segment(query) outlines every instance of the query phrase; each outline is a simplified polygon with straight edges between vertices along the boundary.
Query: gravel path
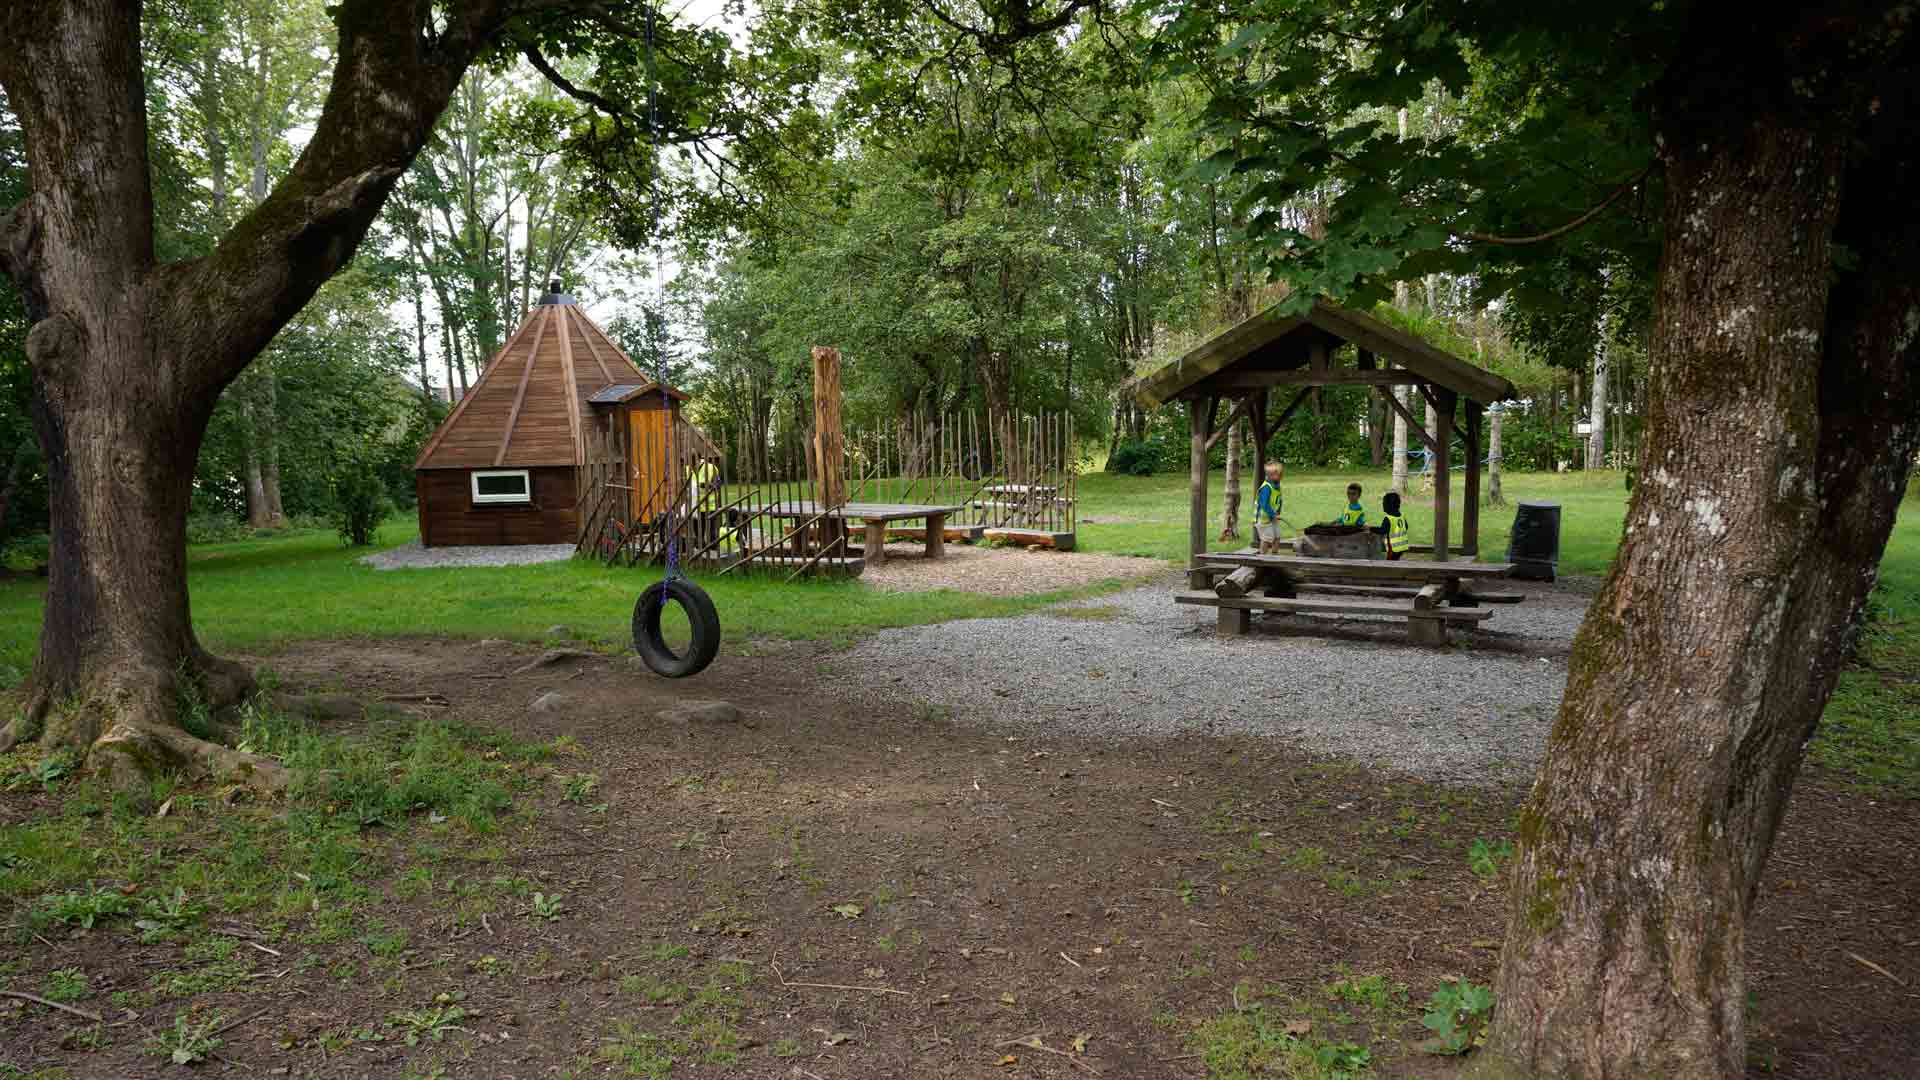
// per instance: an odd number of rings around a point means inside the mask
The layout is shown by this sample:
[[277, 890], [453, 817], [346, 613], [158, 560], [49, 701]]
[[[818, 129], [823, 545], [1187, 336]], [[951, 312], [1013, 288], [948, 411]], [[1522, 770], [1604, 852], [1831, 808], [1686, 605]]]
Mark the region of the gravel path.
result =
[[1167, 563], [1162, 560], [1088, 553], [1075, 553], [947, 544], [942, 560], [926, 560], [923, 544], [902, 542], [887, 545], [888, 560], [877, 567], [868, 564], [859, 580], [882, 591], [901, 592], [953, 589], [999, 596], [1029, 595], [1064, 590], [1100, 581], [1137, 579], [1165, 573]]
[[1215, 636], [1213, 608], [1177, 607], [1171, 599], [1181, 579], [1171, 574], [1152, 585], [1015, 618], [966, 620], [882, 632], [842, 656], [835, 665], [850, 683], [868, 692], [949, 708], [957, 719], [1065, 734], [1115, 738], [1202, 734], [1264, 735], [1294, 739], [1307, 748], [1437, 780], [1478, 781], [1525, 773], [1537, 763], [1564, 687], [1569, 644], [1588, 603], [1582, 586], [1507, 583], [1529, 594], [1524, 604], [1499, 607], [1482, 629], [1452, 632], [1453, 646], [1443, 651], [1410, 645], [1401, 620], [1294, 616], [1266, 621], [1256, 616], [1253, 634], [1234, 639]]
[[572, 544], [540, 545], [456, 546], [425, 548], [415, 540], [394, 548], [362, 557], [361, 562], [380, 570], [414, 568], [523, 565], [559, 561], [571, 558], [575, 550]]

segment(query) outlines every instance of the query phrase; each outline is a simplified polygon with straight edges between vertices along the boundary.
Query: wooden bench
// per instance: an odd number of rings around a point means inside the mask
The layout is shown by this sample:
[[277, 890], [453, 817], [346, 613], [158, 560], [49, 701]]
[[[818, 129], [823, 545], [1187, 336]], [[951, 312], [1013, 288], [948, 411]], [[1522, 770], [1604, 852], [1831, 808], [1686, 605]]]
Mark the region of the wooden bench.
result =
[[998, 542], [1011, 543], [1025, 546], [1036, 545], [1070, 552], [1075, 546], [1076, 534], [1072, 532], [1051, 532], [1039, 530], [1008, 528], [985, 528], [983, 535], [988, 543]]
[[[949, 523], [944, 526], [944, 537], [947, 542], [968, 543], [980, 539], [987, 526], [981, 525], [958, 525]], [[886, 530], [886, 540], [899, 540], [924, 541], [926, 537], [925, 529], [918, 527], [899, 527], [889, 526]]]
[[1255, 597], [1223, 598], [1212, 592], [1195, 590], [1175, 594], [1176, 603], [1218, 608], [1218, 632], [1228, 635], [1246, 634], [1250, 629], [1252, 610], [1269, 611], [1287, 614], [1362, 615], [1382, 616], [1407, 620], [1410, 639], [1425, 644], [1445, 644], [1444, 624], [1477, 623], [1491, 617], [1492, 612], [1484, 608], [1445, 607], [1441, 606], [1421, 607], [1408, 603], [1303, 597]]

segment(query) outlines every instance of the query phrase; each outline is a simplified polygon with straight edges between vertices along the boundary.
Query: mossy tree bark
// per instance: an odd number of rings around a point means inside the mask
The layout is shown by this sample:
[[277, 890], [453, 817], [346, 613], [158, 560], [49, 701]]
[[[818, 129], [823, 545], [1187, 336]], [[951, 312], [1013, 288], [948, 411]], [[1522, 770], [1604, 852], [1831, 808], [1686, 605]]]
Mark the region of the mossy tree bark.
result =
[[480, 0], [459, 4], [346, 0], [335, 10], [340, 39], [333, 82], [313, 137], [287, 177], [227, 232], [209, 257], [167, 265], [156, 261], [138, 0], [73, 0], [64, 4], [0, 6], [0, 81], [26, 135], [30, 196], [0, 219], [0, 267], [22, 291], [32, 325], [26, 343], [34, 378], [33, 420], [49, 472], [53, 540], [45, 615], [25, 713], [0, 730], [0, 749], [29, 736], [86, 749], [95, 767], [131, 781], [161, 767], [200, 766], [274, 784], [276, 767], [190, 736], [179, 726], [180, 679], [191, 679], [215, 706], [238, 699], [251, 685], [245, 670], [209, 655], [194, 638], [186, 586], [184, 525], [196, 456], [217, 397], [356, 249], [398, 176], [424, 143], [464, 69], [518, 15], [591, 5]]
[[1823, 22], [1820, 39], [1752, 20], [1717, 19], [1704, 29], [1655, 105], [1667, 195], [1643, 457], [1619, 555], [1575, 642], [1566, 695], [1520, 827], [1495, 1023], [1480, 1071], [1487, 1076], [1731, 1078], [1745, 1075], [1745, 924], [1803, 755], [1859, 626], [1920, 436], [1920, 378], [1913, 341], [1920, 328], [1920, 227], [1902, 195], [1919, 176], [1912, 51], [1889, 20]]

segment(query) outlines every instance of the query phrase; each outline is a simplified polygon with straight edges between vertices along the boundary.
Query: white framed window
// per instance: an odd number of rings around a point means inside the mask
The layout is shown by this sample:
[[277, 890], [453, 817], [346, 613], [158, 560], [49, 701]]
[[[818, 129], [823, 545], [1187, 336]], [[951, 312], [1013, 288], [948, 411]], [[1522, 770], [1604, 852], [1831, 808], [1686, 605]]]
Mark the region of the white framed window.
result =
[[472, 503], [477, 504], [531, 504], [531, 483], [529, 470], [523, 469], [477, 471], [471, 472]]

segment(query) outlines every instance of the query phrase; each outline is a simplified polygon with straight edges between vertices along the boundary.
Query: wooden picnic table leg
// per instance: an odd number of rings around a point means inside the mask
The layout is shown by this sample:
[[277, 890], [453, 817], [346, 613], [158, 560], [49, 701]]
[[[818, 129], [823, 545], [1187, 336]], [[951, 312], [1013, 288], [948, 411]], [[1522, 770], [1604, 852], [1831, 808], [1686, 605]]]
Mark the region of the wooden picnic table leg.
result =
[[1445, 584], [1434, 583], [1423, 587], [1414, 598], [1413, 611], [1408, 620], [1409, 637], [1414, 643], [1439, 646], [1446, 644], [1446, 632], [1444, 619], [1423, 616], [1436, 610], [1445, 595]]
[[945, 554], [945, 514], [929, 514], [926, 519], [926, 558], [931, 559], [943, 559]]
[[876, 519], [868, 519], [865, 524], [865, 544], [864, 557], [866, 566], [871, 567], [882, 565], [885, 561], [886, 521]]
[[1217, 633], [1223, 636], [1244, 635], [1250, 632], [1251, 612], [1247, 609], [1221, 606], [1217, 608]]

